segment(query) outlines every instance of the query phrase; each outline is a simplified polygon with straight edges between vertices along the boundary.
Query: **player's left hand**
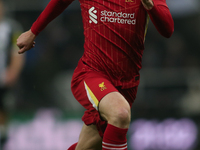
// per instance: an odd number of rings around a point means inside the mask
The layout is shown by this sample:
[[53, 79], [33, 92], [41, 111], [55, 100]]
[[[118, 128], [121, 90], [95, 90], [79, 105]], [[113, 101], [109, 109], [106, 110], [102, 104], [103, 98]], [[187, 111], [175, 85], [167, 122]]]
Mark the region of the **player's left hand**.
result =
[[151, 0], [141, 0], [142, 3], [144, 7], [148, 10], [152, 9], [154, 5], [153, 1]]

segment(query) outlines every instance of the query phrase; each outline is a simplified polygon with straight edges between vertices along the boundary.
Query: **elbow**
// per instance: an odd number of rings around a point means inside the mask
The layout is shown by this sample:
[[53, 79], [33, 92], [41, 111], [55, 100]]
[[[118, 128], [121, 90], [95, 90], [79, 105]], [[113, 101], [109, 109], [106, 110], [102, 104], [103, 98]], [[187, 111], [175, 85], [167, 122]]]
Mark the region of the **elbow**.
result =
[[167, 30], [163, 35], [165, 38], [170, 38], [172, 35], [174, 31], [174, 28], [171, 28]]
[[167, 24], [165, 31], [163, 35], [164, 37], [169, 38], [171, 37], [174, 31], [174, 23], [172, 18], [169, 24], [168, 22], [168, 26]]
[[174, 23], [170, 23], [172, 24], [168, 24], [167, 26], [163, 26], [164, 28], [159, 31], [163, 31], [161, 32], [160, 32], [162, 36], [164, 36], [166, 38], [170, 38], [172, 35], [174, 31]]

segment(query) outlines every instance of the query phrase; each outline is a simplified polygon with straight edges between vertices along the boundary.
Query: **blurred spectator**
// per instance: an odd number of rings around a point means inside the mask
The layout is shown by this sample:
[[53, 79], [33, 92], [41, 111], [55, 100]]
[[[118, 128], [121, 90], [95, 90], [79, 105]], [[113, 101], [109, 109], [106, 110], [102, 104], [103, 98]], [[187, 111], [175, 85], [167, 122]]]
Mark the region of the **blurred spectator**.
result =
[[7, 114], [6, 109], [4, 105], [4, 97], [7, 91], [13, 87], [16, 84], [24, 63], [24, 56], [22, 55], [18, 55], [17, 50], [17, 46], [15, 45], [17, 37], [22, 31], [22, 29], [20, 25], [15, 21], [6, 17], [5, 15], [4, 6], [4, 1], [0, 0], [0, 129], [1, 145], [5, 142], [6, 136], [6, 130]]

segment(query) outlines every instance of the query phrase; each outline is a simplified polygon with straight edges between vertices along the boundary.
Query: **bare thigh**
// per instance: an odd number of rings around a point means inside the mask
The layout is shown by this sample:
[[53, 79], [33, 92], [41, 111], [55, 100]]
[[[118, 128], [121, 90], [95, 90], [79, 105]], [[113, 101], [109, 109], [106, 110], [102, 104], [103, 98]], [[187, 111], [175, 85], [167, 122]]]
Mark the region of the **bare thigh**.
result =
[[76, 147], [76, 150], [102, 150], [102, 139], [99, 134], [99, 133], [95, 125], [90, 125], [88, 126], [84, 124], [83, 126], [80, 134], [78, 143]]

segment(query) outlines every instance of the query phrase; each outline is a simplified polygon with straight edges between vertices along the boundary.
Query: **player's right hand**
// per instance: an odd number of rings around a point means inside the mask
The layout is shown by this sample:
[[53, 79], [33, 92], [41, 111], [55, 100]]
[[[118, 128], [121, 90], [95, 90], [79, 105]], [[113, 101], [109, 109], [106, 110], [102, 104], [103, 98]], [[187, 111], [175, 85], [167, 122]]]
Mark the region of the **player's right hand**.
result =
[[29, 50], [34, 47], [35, 47], [35, 41], [34, 41], [36, 37], [36, 35], [31, 32], [33, 31], [29, 30], [25, 32], [20, 35], [17, 40], [17, 45], [19, 48], [19, 49], [18, 53], [20, 54], [24, 53], [24, 52]]
[[141, 0], [142, 3], [144, 7], [148, 10], [152, 9], [154, 5], [153, 0]]

